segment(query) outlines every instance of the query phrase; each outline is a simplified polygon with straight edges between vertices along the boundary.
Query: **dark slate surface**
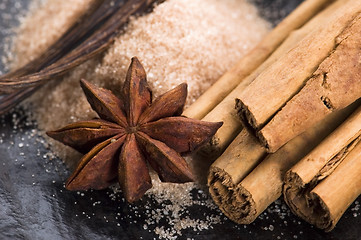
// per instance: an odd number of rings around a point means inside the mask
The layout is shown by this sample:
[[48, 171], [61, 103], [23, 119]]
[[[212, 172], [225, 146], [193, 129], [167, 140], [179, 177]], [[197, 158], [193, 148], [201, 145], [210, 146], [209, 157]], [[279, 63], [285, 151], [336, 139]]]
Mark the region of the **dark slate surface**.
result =
[[[112, 190], [96, 191], [89, 191], [84, 193], [65, 191], [63, 183], [69, 173], [60, 159], [53, 159], [43, 144], [43, 139], [37, 135], [36, 123], [30, 120], [20, 107], [13, 111], [0, 118], [0, 239], [158, 239], [159, 235], [155, 233], [154, 228], [163, 226], [168, 227], [167, 222], [162, 220], [157, 224], [149, 225], [147, 229], [143, 226], [147, 224], [147, 209], [162, 209], [150, 196], [145, 198], [135, 205], [127, 205], [119, 192], [112, 196]], [[205, 219], [206, 214], [220, 215], [223, 220], [221, 224], [213, 224], [209, 229], [198, 231], [191, 229], [184, 229], [181, 236], [173, 235], [179, 239], [309, 239], [361, 239], [361, 219], [359, 207], [360, 198], [352, 204], [333, 232], [325, 233], [313, 227], [292, 215], [281, 200], [271, 205], [253, 224], [246, 226], [235, 224], [227, 219], [217, 210], [212, 210], [200, 204], [188, 208], [184, 215], [188, 215], [195, 219]], [[0, 40], [11, 34], [9, 28], [17, 24], [18, 12], [27, 7], [27, 2], [23, 0], [0, 0]], [[271, 0], [265, 1], [253, 0], [258, 6], [262, 14], [275, 23], [300, 2], [296, 0]], [[195, 190], [191, 198], [202, 201], [208, 197]], [[4, 43], [0, 49], [0, 53], [3, 57]], [[5, 67], [0, 65], [1, 71]]]

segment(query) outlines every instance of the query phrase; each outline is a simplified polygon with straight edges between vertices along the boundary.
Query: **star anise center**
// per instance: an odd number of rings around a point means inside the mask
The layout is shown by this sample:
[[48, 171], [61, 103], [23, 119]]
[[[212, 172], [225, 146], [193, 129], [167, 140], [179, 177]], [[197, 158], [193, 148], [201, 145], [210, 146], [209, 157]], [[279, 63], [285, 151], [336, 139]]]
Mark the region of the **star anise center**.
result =
[[137, 133], [139, 130], [139, 126], [137, 125], [135, 126], [127, 126], [125, 129], [127, 134]]

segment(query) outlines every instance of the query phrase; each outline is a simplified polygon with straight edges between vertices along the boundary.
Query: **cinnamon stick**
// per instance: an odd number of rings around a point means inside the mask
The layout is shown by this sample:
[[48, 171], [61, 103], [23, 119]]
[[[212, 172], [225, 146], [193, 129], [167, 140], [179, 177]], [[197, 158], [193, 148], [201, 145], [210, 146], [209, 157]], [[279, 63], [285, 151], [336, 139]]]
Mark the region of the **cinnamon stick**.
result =
[[361, 97], [361, 69], [360, 58], [361, 50], [359, 46], [361, 45], [361, 35], [357, 33], [361, 32], [361, 14], [358, 14], [354, 19], [335, 40], [336, 47], [331, 54], [320, 64], [318, 68], [312, 75], [300, 92], [293, 97], [272, 119], [258, 134], [260, 139], [270, 152], [274, 152], [285, 143], [332, 112], [345, 107]]
[[255, 48], [244, 57], [232, 68], [226, 73], [189, 107], [184, 111], [184, 115], [191, 118], [200, 119], [204, 117], [209, 112], [231, 92], [244, 78], [250, 74], [268, 58], [271, 54], [288, 36], [290, 32], [300, 27], [332, 1], [333, 0], [307, 0], [302, 3], [265, 37]]
[[208, 179], [209, 191], [216, 204], [220, 207], [224, 214], [237, 223], [244, 224], [248, 224], [252, 222], [273, 202], [281, 196], [284, 174], [288, 170], [299, 160], [304, 156], [343, 121], [358, 105], [355, 104], [341, 111], [334, 113], [315, 126], [288, 143], [275, 153], [267, 155], [265, 150], [259, 143], [252, 134], [250, 134], [244, 129], [230, 145], [226, 150], [212, 165], [209, 172]]
[[326, 231], [331, 231], [347, 208], [358, 195], [361, 194], [361, 170], [360, 166], [361, 162], [361, 107], [319, 145], [286, 173], [284, 191], [285, 200], [293, 212], [310, 223]]
[[269, 68], [261, 73], [250, 85], [249, 87], [238, 96], [237, 108], [241, 118], [246, 120], [253, 129], [257, 130], [264, 126], [278, 110], [282, 108], [288, 100], [300, 90], [325, 58], [327, 58], [337, 46], [337, 38], [349, 25], [361, 11], [361, 1], [345, 1], [328, 19], [328, 23], [318, 26], [312, 31], [290, 51]]
[[[270, 57], [248, 76], [224, 99], [210, 112], [202, 119], [206, 121], [222, 121], [223, 125], [217, 132], [209, 144], [205, 146], [200, 150], [214, 156], [219, 156], [241, 130], [242, 126], [236, 114], [234, 107], [235, 100], [257, 76], [278, 60], [289, 51], [296, 46], [296, 44], [309, 34], [309, 32], [318, 26], [325, 24], [330, 16], [334, 13], [334, 11], [344, 4], [344, 0], [339, 0], [328, 7], [318, 14], [301, 28], [290, 33], [288, 38], [274, 51]], [[185, 116], [192, 117], [186, 114], [190, 112], [185, 111]]]

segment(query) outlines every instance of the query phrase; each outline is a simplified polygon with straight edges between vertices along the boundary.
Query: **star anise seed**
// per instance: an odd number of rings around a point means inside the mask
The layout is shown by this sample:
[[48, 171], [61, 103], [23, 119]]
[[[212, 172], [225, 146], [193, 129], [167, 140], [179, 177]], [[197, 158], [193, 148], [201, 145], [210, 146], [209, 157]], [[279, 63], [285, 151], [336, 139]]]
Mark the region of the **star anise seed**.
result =
[[147, 162], [158, 174], [161, 181], [180, 183], [193, 181], [194, 177], [187, 163], [180, 154], [189, 153], [210, 140], [222, 123], [214, 123], [191, 119], [180, 116], [186, 100], [187, 92], [187, 84], [182, 84], [158, 97], [152, 102], [152, 92], [147, 84], [145, 71], [138, 59], [133, 57], [122, 90], [122, 98], [117, 98], [111, 91], [97, 87], [85, 80], [81, 80], [81, 86], [92, 108], [99, 115], [100, 119], [79, 122], [70, 124], [58, 130], [46, 132], [49, 136], [85, 154], [80, 161], [76, 169], [66, 182], [66, 188], [70, 190], [104, 189], [118, 179], [128, 202], [133, 202], [141, 198], [148, 189], [152, 187]]

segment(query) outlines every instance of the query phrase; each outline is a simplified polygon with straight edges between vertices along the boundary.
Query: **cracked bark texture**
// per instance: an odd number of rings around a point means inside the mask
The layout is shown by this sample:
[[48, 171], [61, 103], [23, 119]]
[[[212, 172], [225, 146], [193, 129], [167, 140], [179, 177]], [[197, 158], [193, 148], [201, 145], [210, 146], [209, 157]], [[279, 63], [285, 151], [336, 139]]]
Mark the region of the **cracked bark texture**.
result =
[[281, 108], [295, 95], [301, 90], [312, 74], [316, 71], [318, 67], [332, 52], [335, 48], [336, 43], [335, 39], [342, 33], [361, 11], [361, 2], [340, 0], [340, 7], [329, 16], [327, 22], [323, 24], [317, 25], [293, 48], [287, 52], [284, 56], [265, 70], [241, 93], [237, 97], [237, 109], [240, 118], [245, 120], [252, 128], [257, 131], [264, 127]]
[[361, 192], [361, 188], [360, 184], [361, 178], [361, 127], [360, 123], [361, 117], [361, 108], [359, 107], [343, 124], [334, 131], [320, 144], [286, 173], [283, 193], [286, 202], [290, 208], [294, 213], [308, 222], [326, 231], [331, 231], [348, 207]]
[[330, 54], [319, 66], [298, 94], [295, 95], [272, 119], [265, 127], [257, 133], [262, 143], [267, 147], [270, 152], [274, 152], [287, 142], [307, 129], [333, 112], [346, 107], [361, 97], [361, 36], [359, 33], [361, 30], [361, 14], [358, 14], [355, 18], [335, 40], [335, 48]]
[[[216, 133], [209, 144], [204, 145], [199, 152], [217, 157], [221, 155], [222, 153], [229, 145], [236, 138], [237, 134], [242, 134], [241, 132], [243, 128], [241, 121], [240, 122], [235, 109], [235, 100], [259, 75], [273, 64], [282, 59], [285, 54], [297, 46], [303, 38], [316, 28], [323, 26], [329, 22], [329, 17], [333, 15], [336, 10], [343, 6], [344, 2], [340, 0], [332, 4], [320, 11], [319, 6], [325, 4], [324, 0], [316, 0], [314, 1], [307, 1], [307, 3], [293, 15], [285, 19], [285, 22], [281, 28], [282, 30], [286, 25], [288, 29], [293, 29], [289, 26], [296, 23], [300, 25], [300, 20], [298, 16], [304, 14], [304, 12], [318, 12], [317, 15], [300, 27], [294, 30], [290, 31], [288, 36], [267, 59], [250, 74], [241, 81], [235, 89], [231, 92], [215, 107], [209, 112], [207, 114], [202, 120], [207, 121], [222, 121], [223, 125]], [[274, 29], [270, 35], [273, 39], [279, 32], [279, 29]], [[192, 117], [188, 108], [182, 113], [188, 117]], [[315, 4], [318, 6], [316, 11]], [[246, 61], [240, 61], [248, 64]], [[327, 4], [331, 4], [329, 0]], [[195, 105], [193, 104], [193, 110]]]

